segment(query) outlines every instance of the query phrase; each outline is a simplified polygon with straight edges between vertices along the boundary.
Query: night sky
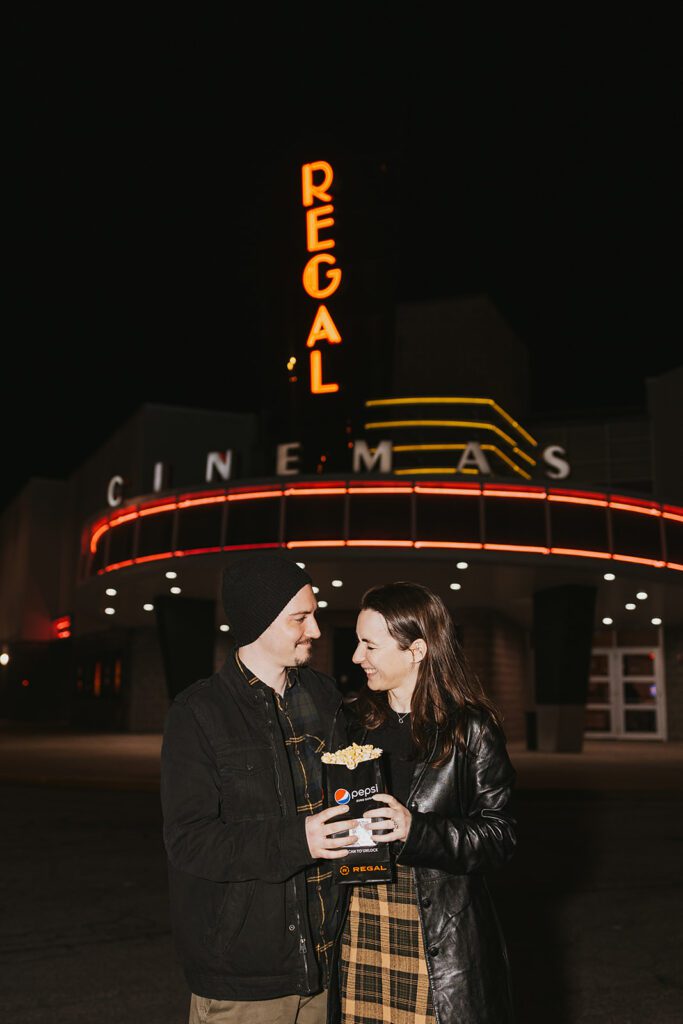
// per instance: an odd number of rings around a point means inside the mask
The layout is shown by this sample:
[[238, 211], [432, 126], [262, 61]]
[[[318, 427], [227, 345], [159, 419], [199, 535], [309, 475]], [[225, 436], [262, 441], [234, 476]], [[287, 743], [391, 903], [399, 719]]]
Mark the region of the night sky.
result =
[[680, 170], [672, 156], [680, 133], [681, 92], [674, 15], [650, 10], [543, 16], [487, 10], [442, 24], [443, 5], [426, 5], [398, 17], [396, 4], [372, 3], [254, 14], [101, 13], [25, 11], [15, 16], [5, 149], [9, 271], [3, 351], [3, 504], [31, 475], [66, 476], [145, 400], [241, 411], [259, 407], [257, 369], [275, 345], [259, 333], [260, 309], [269, 299], [263, 288], [264, 183], [291, 159], [334, 151], [386, 160], [396, 178], [396, 296], [399, 302], [487, 293], [531, 353], [533, 412], [644, 409], [645, 379], [680, 364]]

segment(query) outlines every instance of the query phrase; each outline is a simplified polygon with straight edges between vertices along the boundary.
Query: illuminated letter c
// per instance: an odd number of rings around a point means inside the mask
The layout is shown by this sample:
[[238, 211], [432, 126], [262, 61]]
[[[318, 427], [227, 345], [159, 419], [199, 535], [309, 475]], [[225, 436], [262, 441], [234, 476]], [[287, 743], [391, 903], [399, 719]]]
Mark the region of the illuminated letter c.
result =
[[125, 480], [119, 475], [115, 475], [110, 480], [107, 489], [107, 501], [110, 507], [115, 507], [121, 504], [123, 498], [122, 489]]

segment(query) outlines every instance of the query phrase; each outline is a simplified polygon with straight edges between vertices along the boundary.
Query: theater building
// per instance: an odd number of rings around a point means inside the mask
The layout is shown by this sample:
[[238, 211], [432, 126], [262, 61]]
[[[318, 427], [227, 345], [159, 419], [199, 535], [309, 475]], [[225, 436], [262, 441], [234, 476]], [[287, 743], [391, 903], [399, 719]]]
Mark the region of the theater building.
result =
[[[0, 601], [0, 718], [65, 718], [76, 727], [153, 732], [161, 728], [170, 696], [220, 664], [231, 646], [219, 599], [221, 569], [248, 551], [281, 546], [304, 564], [316, 583], [321, 633], [314, 658], [349, 697], [363, 682], [351, 661], [358, 604], [368, 586], [397, 579], [417, 580], [437, 591], [450, 608], [466, 654], [503, 715], [508, 737], [547, 750], [580, 750], [586, 737], [663, 741], [683, 738], [683, 478], [677, 446], [682, 431], [683, 367], [647, 381], [648, 408], [640, 412], [539, 418], [529, 407], [528, 353], [486, 296], [386, 307], [383, 319], [372, 308], [354, 312], [353, 295], [342, 291], [344, 249], [322, 245], [335, 231], [334, 172], [321, 160], [302, 172], [301, 206], [306, 226], [301, 262], [302, 316], [290, 318], [289, 354], [283, 361], [279, 396], [266, 415], [145, 404], [65, 481], [32, 480], [0, 519], [3, 589]], [[359, 372], [358, 336], [373, 355], [371, 372]]]

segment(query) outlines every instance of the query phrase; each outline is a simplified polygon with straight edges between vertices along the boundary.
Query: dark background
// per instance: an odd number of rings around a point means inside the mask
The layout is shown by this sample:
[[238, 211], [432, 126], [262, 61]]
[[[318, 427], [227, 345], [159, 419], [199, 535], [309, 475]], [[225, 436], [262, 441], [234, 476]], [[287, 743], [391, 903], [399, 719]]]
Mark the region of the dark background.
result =
[[402, 15], [392, 3], [292, 10], [197, 14], [150, 11], [47, 12], [28, 6], [13, 17], [4, 147], [9, 173], [4, 193], [9, 257], [0, 426], [4, 440], [1, 505], [32, 475], [66, 476], [145, 400], [242, 411], [259, 409], [269, 368], [283, 356], [283, 338], [266, 325], [276, 290], [300, 286], [299, 253], [290, 266], [268, 270], [274, 197], [281, 195], [284, 169], [333, 152], [388, 168], [393, 198], [387, 229], [393, 253], [393, 288], [397, 302], [487, 293], [531, 352], [532, 413], [644, 409], [646, 379], [680, 363], [679, 259], [680, 171], [673, 154], [680, 131], [681, 88], [674, 50], [676, 17], [665, 8], [556, 14], [489, 11], [465, 15], [431, 4]]

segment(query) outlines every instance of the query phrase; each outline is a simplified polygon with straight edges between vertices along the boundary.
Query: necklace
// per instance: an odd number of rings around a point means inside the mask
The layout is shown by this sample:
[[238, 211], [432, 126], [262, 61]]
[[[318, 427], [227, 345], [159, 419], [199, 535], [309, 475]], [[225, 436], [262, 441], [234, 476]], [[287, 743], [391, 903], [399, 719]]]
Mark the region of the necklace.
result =
[[406, 717], [410, 715], [410, 710], [407, 711], [403, 713], [401, 713], [394, 711], [398, 719], [399, 724], [403, 724]]

